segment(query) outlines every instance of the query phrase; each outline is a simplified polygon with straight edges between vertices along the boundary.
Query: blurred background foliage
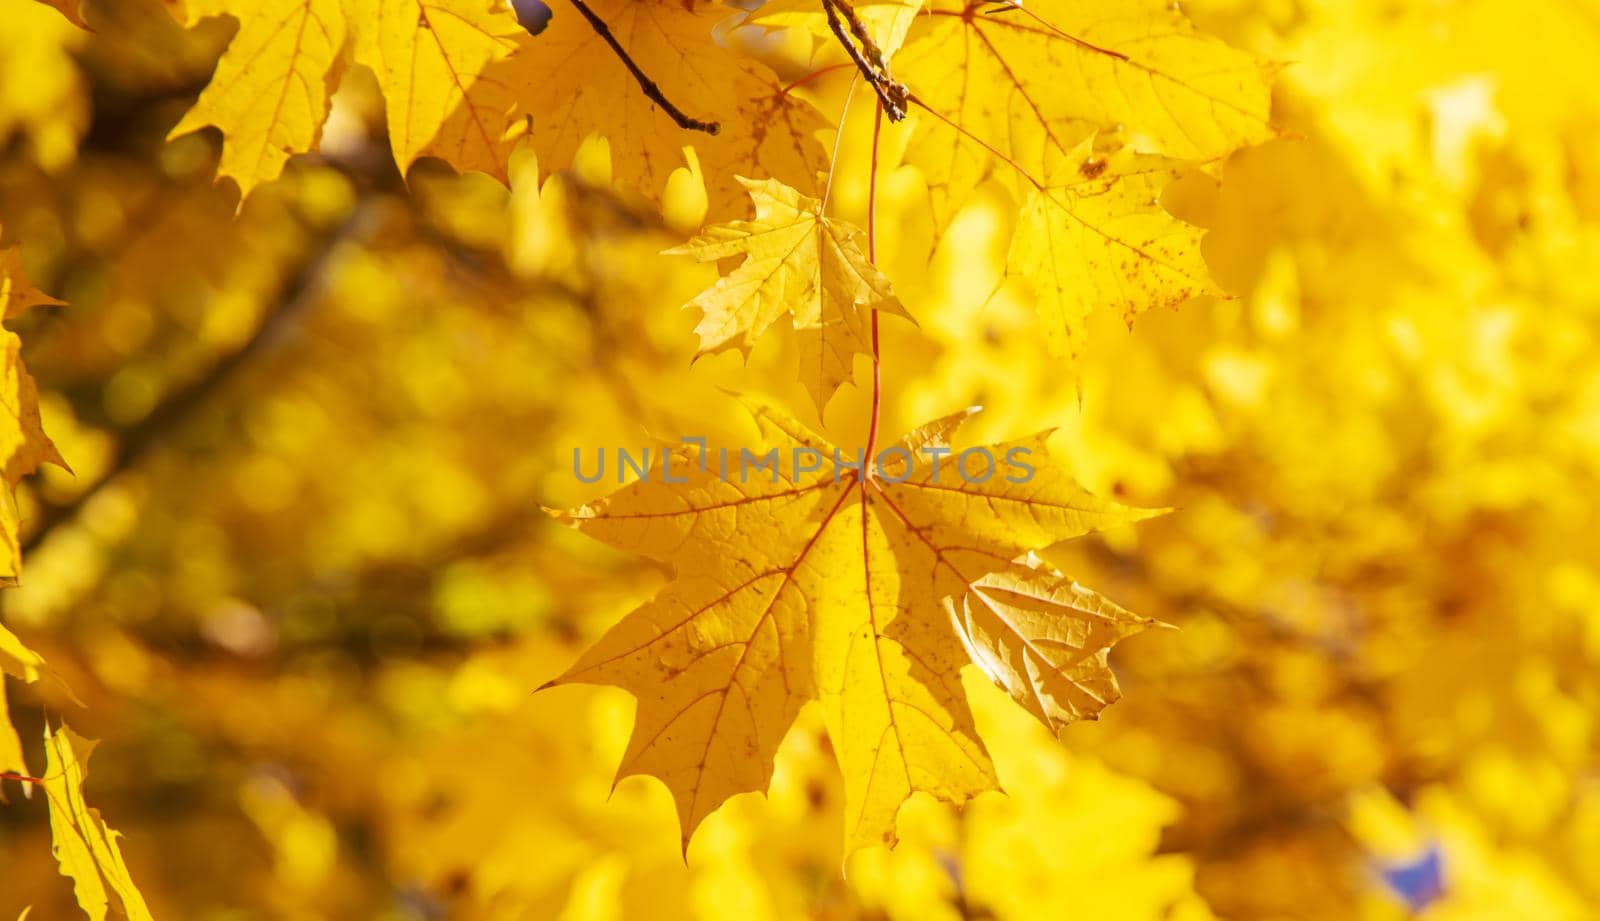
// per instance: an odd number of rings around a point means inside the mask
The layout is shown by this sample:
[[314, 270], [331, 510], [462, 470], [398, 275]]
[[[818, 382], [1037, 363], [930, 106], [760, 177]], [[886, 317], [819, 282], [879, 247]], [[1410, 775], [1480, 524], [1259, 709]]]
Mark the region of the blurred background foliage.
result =
[[[922, 325], [885, 324], [888, 429], [982, 402], [973, 440], [1059, 425], [1058, 446], [1091, 489], [1178, 512], [1129, 532], [1061, 547], [1053, 561], [1133, 609], [1181, 627], [1129, 640], [1112, 655], [1126, 698], [1058, 743], [980, 679], [968, 683], [1009, 796], [985, 796], [961, 813], [916, 800], [902, 813], [900, 848], [859, 853], [841, 875], [840, 786], [818, 720], [806, 717], [786, 743], [770, 797], [740, 796], [707, 822], [682, 861], [665, 788], [637, 777], [610, 789], [633, 703], [614, 689], [533, 690], [663, 580], [662, 572], [556, 527], [540, 511], [594, 495], [570, 475], [572, 450], [740, 431], [734, 381], [805, 409], [785, 338], [691, 365], [693, 316], [680, 310], [713, 269], [658, 255], [685, 231], [611, 186], [606, 145], [591, 142], [571, 167], [519, 157], [510, 188], [429, 162], [396, 176], [371, 80], [345, 80], [321, 147], [238, 208], [237, 190], [214, 181], [216, 134], [163, 139], [206, 80], [229, 30], [217, 21], [185, 33], [156, 0], [89, 3], [93, 34], [31, 0], [0, 0], [0, 219], [38, 286], [69, 303], [13, 321], [42, 392], [46, 426], [75, 472], [47, 469], [18, 495], [27, 569], [0, 601], [5, 623], [49, 659], [63, 681], [9, 686], [12, 721], [33, 740], [48, 708], [101, 742], [88, 783], [158, 918], [827, 919], [1584, 919], [1600, 911], [1600, 287], [1600, 103], [1590, 87], [1600, 50], [1600, 9], [1587, 0], [1204, 0], [1185, 9], [1230, 42], [1286, 62], [1274, 106], [1284, 136], [1177, 182], [1165, 205], [1205, 228], [1210, 269], [1233, 297], [1095, 327], [1085, 359], [1069, 365], [1045, 356], [1031, 307], [1000, 274], [1010, 210], [994, 187], [937, 241], [884, 231], [880, 258]], [[70, 886], [52, 861], [45, 804], [8, 781], [0, 814], [0, 917], [75, 918]], [[870, 108], [845, 123], [833, 201], [845, 217], [864, 218]], [[919, 227], [920, 176], [884, 150], [880, 227]], [[825, 420], [839, 438], [863, 427], [864, 396], [847, 388]], [[842, 71], [811, 86], [835, 113], [851, 77]]]

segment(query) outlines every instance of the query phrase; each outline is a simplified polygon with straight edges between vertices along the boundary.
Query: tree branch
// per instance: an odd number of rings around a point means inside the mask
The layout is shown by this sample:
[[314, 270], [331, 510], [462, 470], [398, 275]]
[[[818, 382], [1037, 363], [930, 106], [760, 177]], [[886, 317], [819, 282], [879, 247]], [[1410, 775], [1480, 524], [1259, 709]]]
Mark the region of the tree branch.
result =
[[689, 116], [668, 100], [657, 84], [647, 76], [615, 37], [606, 23], [582, 0], [569, 0], [572, 4], [585, 18], [594, 30], [609, 46], [633, 76], [645, 95], [661, 107], [682, 128], [717, 135], [720, 130], [720, 123], [713, 121], [703, 121]]
[[848, 0], [826, 0], [844, 19], [848, 25], [852, 34], [859, 43], [865, 59], [886, 77], [888, 74], [888, 65], [881, 50], [872, 38], [864, 23]]
[[[906, 86], [888, 75], [881, 51], [872, 40], [864, 25], [851, 7], [843, 0], [822, 0], [830, 28], [879, 98], [882, 111], [892, 121], [898, 122], [906, 117], [909, 92]], [[851, 37], [852, 33], [862, 43], [859, 49]], [[849, 35], [841, 17], [849, 20]]]

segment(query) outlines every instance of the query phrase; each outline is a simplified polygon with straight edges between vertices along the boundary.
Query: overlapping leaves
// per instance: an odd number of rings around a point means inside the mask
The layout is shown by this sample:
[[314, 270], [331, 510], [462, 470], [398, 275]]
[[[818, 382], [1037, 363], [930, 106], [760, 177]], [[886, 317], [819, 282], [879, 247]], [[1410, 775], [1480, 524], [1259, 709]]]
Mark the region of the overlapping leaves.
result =
[[[1084, 319], [1099, 304], [1113, 305], [1128, 318], [1153, 307], [1175, 305], [1199, 293], [1216, 293], [1198, 253], [1201, 232], [1165, 212], [1158, 203], [1163, 188], [1185, 161], [1206, 161], [1269, 137], [1270, 66], [1195, 30], [1176, 6], [1132, 0], [1014, 4], [989, 0], [933, 0], [904, 48], [894, 59], [894, 68], [929, 111], [907, 156], [926, 176], [936, 225], [942, 226], [978, 184], [991, 176], [1009, 185], [1023, 204], [1013, 241], [1010, 271], [1035, 293], [1048, 343], [1056, 353], [1074, 353], [1081, 345]], [[1095, 135], [1110, 130], [1126, 148], [1094, 153]]]
[[214, 124], [224, 135], [220, 173], [236, 180], [246, 196], [260, 183], [277, 177], [290, 156], [315, 149], [344, 69], [346, 48], [375, 72], [384, 97], [391, 149], [403, 173], [419, 156], [437, 156], [461, 170], [480, 170], [504, 181], [512, 145], [531, 125], [533, 142], [545, 161], [565, 165], [585, 138], [596, 133], [615, 145], [615, 171], [655, 195], [671, 172], [686, 163], [682, 148], [694, 143], [710, 183], [713, 203], [729, 209], [738, 197], [735, 170], [777, 176], [792, 182], [808, 182], [823, 162], [814, 134], [822, 125], [815, 112], [756, 63], [738, 58], [718, 45], [711, 29], [733, 12], [714, 3], [646, 0], [592, 4], [641, 69], [671, 77], [673, 88], [723, 125], [715, 136], [683, 130], [640, 91], [632, 73], [578, 11], [562, 4], [538, 37], [521, 28], [509, 6], [465, 0], [277, 0], [253, 5], [221, 0], [186, 0], [186, 21], [227, 14], [241, 24], [200, 99], [173, 131], [174, 136]]
[[[41, 787], [48, 798], [54, 850], [62, 872], [73, 879], [77, 902], [94, 921], [105, 918], [111, 910], [134, 921], [152, 917], [122, 858], [114, 833], [85, 802], [82, 791], [84, 767], [77, 750], [88, 751], [88, 745], [65, 727], [45, 730], [46, 772], [38, 779], [31, 779], [20, 739], [7, 711], [7, 676], [32, 684], [46, 674], [46, 660], [0, 623], [0, 771]], [[21, 340], [10, 330], [0, 328], [0, 347], [5, 351], [0, 371], [0, 475], [5, 483], [0, 501], [0, 583], [14, 584], [22, 567], [15, 500], [11, 492], [22, 478], [47, 461], [66, 467], [65, 461], [42, 428], [36, 383], [20, 361]], [[60, 304], [33, 285], [24, 274], [16, 247], [0, 250], [0, 317], [9, 320], [35, 307]]]
[[[995, 479], [957, 485], [828, 471], [731, 484], [701, 471], [686, 484], [641, 483], [568, 518], [594, 536], [672, 564], [678, 581], [623, 622], [565, 678], [619, 684], [640, 697], [639, 723], [623, 772], [657, 774], [674, 790], [686, 834], [728, 795], [765, 786], [775, 748], [803, 702], [822, 700], [847, 779], [852, 842], [891, 838], [896, 808], [917, 789], [957, 801], [995, 784], [956, 681], [961, 663], [974, 662], [1051, 727], [1095, 712], [1114, 696], [1104, 649], [1144, 623], [1036, 561], [1030, 551], [1142, 513], [1099, 502], [1047, 467], [1023, 485]], [[593, 134], [610, 141], [614, 175], [658, 195], [675, 169], [698, 162], [713, 215], [753, 198], [754, 218], [714, 224], [675, 251], [727, 266], [726, 275], [696, 298], [702, 351], [747, 347], [785, 315], [799, 337], [802, 379], [819, 409], [850, 376], [856, 356], [873, 353], [873, 311], [909, 316], [853, 229], [803, 193], [823, 167], [816, 114], [762, 65], [731, 50], [735, 11], [707, 0], [594, 0], [580, 8], [557, 4], [539, 34], [523, 31], [508, 8], [459, 0], [279, 0], [257, 5], [189, 0], [189, 18], [229, 12], [242, 24], [213, 81], [176, 131], [217, 124], [225, 135], [221, 170], [248, 191], [279, 173], [288, 156], [315, 148], [347, 55], [375, 70], [384, 97], [393, 154], [403, 170], [423, 154], [504, 178], [509, 150], [524, 131], [545, 165], [564, 166]], [[1053, 350], [1076, 352], [1090, 311], [1108, 307], [1127, 317], [1216, 290], [1200, 256], [1201, 232], [1162, 209], [1163, 188], [1183, 170], [1267, 137], [1270, 66], [1198, 33], [1174, 7], [1145, 0], [1021, 3], [980, 0], [865, 2], [850, 39], [836, 20], [853, 5], [785, 1], [755, 19], [770, 26], [806, 23], [874, 87], [899, 86], [918, 119], [905, 159], [925, 178], [936, 237], [980, 183], [999, 179], [1019, 206], [1007, 269], [1034, 294]], [[770, 411], [762, 416], [782, 449], [833, 449]], [[898, 446], [906, 451], [944, 444], [957, 420], [947, 419]]]
[[1119, 125], [1137, 150], [1187, 159], [1207, 160], [1271, 136], [1268, 122], [1270, 66], [1197, 31], [1174, 5], [1136, 0], [1093, 2], [996, 3], [991, 0], [931, 0], [914, 34], [894, 60], [895, 71], [930, 109], [944, 117], [926, 120], [926, 141], [913, 146], [910, 157], [925, 172], [939, 209], [955, 205], [1004, 158], [1036, 176], [1044, 173], [1052, 156], [1066, 155], [1095, 133]]
[[[939, 419], [878, 454], [884, 465], [864, 473], [835, 465], [834, 457], [850, 457], [774, 410], [758, 410], [778, 470], [726, 474], [690, 449], [668, 455], [665, 468], [601, 501], [560, 516], [601, 541], [668, 563], [677, 578], [655, 598], [623, 619], [557, 682], [604, 683], [626, 688], [639, 699], [637, 722], [620, 772], [659, 776], [673, 792], [686, 840], [702, 819], [732, 794], [766, 788], [778, 745], [803, 704], [820, 699], [845, 778], [850, 846], [893, 840], [895, 815], [906, 798], [919, 790], [956, 803], [997, 785], [960, 685], [959, 668], [972, 661], [1051, 726], [1094, 713], [1117, 695], [1103, 656], [1108, 645], [1148, 624], [1028, 558], [1035, 549], [1153, 514], [1097, 499], [1047, 463], [1044, 435], [985, 448], [960, 469], [951, 456], [933, 464], [965, 414]], [[983, 459], [1013, 458], [1032, 470], [998, 470]], [[815, 471], [790, 458], [827, 458]]]
[[485, 69], [512, 54], [521, 30], [509, 11], [471, 0], [277, 0], [256, 4], [237, 4], [222, 0], [187, 0], [184, 7], [188, 22], [225, 14], [239, 19], [239, 30], [198, 101], [172, 132], [177, 136], [212, 124], [223, 131], [224, 143], [219, 173], [234, 178], [245, 197], [262, 182], [277, 178], [289, 156], [315, 149], [343, 69], [346, 44], [354, 36], [355, 59], [372, 67], [385, 94], [392, 151], [403, 172], [420, 155], [442, 156], [462, 169], [478, 169], [503, 178], [510, 144], [507, 134], [510, 97]]

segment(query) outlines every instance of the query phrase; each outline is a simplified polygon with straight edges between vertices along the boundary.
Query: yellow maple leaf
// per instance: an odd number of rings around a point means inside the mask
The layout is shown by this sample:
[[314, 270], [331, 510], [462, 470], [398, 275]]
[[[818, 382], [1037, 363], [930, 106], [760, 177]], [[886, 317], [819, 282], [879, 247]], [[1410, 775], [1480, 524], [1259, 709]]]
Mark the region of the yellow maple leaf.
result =
[[1172, 307], [1197, 294], [1223, 294], [1211, 279], [1201, 255], [1202, 230], [1179, 220], [1161, 208], [1160, 197], [1165, 186], [1178, 174], [1182, 164], [1165, 158], [1119, 151], [1108, 156], [1096, 155], [1087, 139], [1042, 187], [1030, 191], [1019, 217], [1010, 248], [1008, 270], [1033, 290], [1049, 347], [1058, 354], [1074, 354], [1081, 345], [1086, 317], [1097, 307], [1117, 307], [1129, 323], [1137, 314], [1153, 307]]
[[[1088, 605], [1070, 597], [1059, 576], [1017, 577], [1015, 561], [1034, 549], [1156, 513], [1098, 500], [1045, 462], [1045, 435], [948, 456], [950, 436], [966, 413], [940, 419], [880, 453], [866, 475], [835, 465], [835, 449], [787, 417], [765, 409], [757, 411], [777, 465], [734, 472], [689, 448], [666, 453], [651, 477], [559, 517], [602, 541], [671, 564], [677, 579], [652, 600], [627, 616], [554, 683], [578, 682], [619, 685], [639, 698], [636, 725], [618, 775], [651, 774], [665, 781], [676, 801], [685, 843], [701, 820], [731, 795], [767, 787], [776, 749], [804, 702], [818, 698], [845, 777], [847, 832], [850, 848], [893, 840], [896, 811], [914, 791], [957, 803], [998, 784], [960, 685], [959, 670], [979, 648], [978, 663], [994, 676], [1016, 646], [1051, 647], [1021, 663], [1049, 721], [1090, 714], [1115, 695], [1098, 649], [1145, 624], [1111, 607]], [[1023, 461], [1033, 475], [995, 471], [1000, 458]], [[950, 598], [984, 611], [953, 618]], [[1117, 629], [1085, 630], [1081, 626], [1097, 615]]]
[[459, 170], [479, 170], [507, 182], [507, 164], [514, 138], [507, 133], [507, 120], [515, 102], [514, 89], [490, 69], [512, 55], [522, 32], [515, 19], [502, 9], [480, 0], [348, 0], [355, 6], [350, 16], [358, 36], [356, 59], [375, 70], [385, 99], [390, 143], [402, 175], [420, 155], [437, 156]]
[[357, 59], [375, 70], [386, 101], [392, 150], [402, 173], [421, 155], [440, 156], [460, 170], [479, 169], [504, 180], [510, 145], [506, 127], [513, 101], [508, 87], [481, 72], [513, 54], [520, 29], [507, 8], [468, 0], [273, 0], [255, 5], [223, 0], [187, 0], [186, 23], [224, 14], [236, 17], [241, 25], [200, 98], [169, 135], [175, 137], [213, 124], [222, 131], [224, 140], [219, 174], [234, 178], [246, 198], [255, 187], [278, 176], [290, 156], [315, 149], [341, 74], [346, 38], [354, 33]]
[[5, 676], [11, 676], [30, 683], [36, 681], [44, 671], [45, 663], [44, 658], [28, 647], [4, 625], [0, 623], [0, 771], [26, 775], [28, 771], [24, 757], [20, 739], [10, 719], [6, 697]]
[[1089, 3], [1048, 0], [1011, 5], [985, 0], [933, 0], [910, 40], [894, 59], [895, 75], [941, 118], [924, 118], [924, 136], [907, 154], [926, 174], [941, 226], [974, 186], [997, 167], [995, 153], [1036, 175], [1046, 167], [1048, 156], [1067, 154], [1094, 132], [1121, 125], [1138, 151], [1205, 160], [1268, 137], [1270, 65], [1196, 31], [1175, 5], [1153, 0], [1111, 0]]
[[17, 247], [0, 248], [0, 315], [5, 319], [11, 319], [36, 306], [61, 306], [62, 302], [44, 293], [29, 281], [21, 263], [20, 252]]
[[714, 225], [684, 245], [667, 250], [709, 263], [738, 256], [744, 261], [689, 303], [705, 314], [697, 327], [702, 355], [734, 347], [747, 351], [775, 320], [787, 313], [801, 338], [801, 377], [819, 410], [851, 374], [854, 356], [871, 352], [870, 311], [877, 310], [911, 319], [886, 278], [862, 252], [862, 231], [848, 223], [824, 216], [822, 203], [775, 180], [739, 179], [755, 204], [755, 219]]
[[117, 843], [118, 834], [107, 826], [98, 811], [87, 806], [82, 791], [88, 757], [94, 746], [63, 725], [57, 732], [45, 726], [46, 770], [42, 778], [50, 814], [53, 848], [62, 873], [72, 879], [77, 900], [92, 921], [103, 921], [114, 907], [119, 916], [135, 921], [148, 921], [153, 917], [132, 878]]
[[222, 0], [187, 0], [187, 23], [226, 13], [239, 19], [239, 30], [218, 63], [215, 74], [194, 105], [168, 135], [173, 138], [211, 125], [223, 131], [223, 150], [218, 172], [237, 181], [243, 201], [259, 183], [276, 178], [290, 156], [313, 149], [328, 113], [335, 72], [346, 37], [345, 16], [339, 0], [268, 0], [259, 4], [235, 5]]
[[0, 625], [0, 673], [13, 676], [27, 682], [36, 681], [41, 674], [45, 664], [44, 658], [29, 648], [13, 633], [3, 625]]
[[20, 738], [10, 719], [4, 677], [0, 675], [0, 771], [26, 776], [27, 768]]
[[[0, 495], [0, 583], [14, 583], [20, 573], [20, 547], [17, 518], [11, 491], [20, 480], [48, 461], [67, 469], [65, 461], [43, 430], [36, 383], [23, 365], [20, 339], [9, 330], [0, 327], [0, 477], [4, 482], [4, 495]], [[21, 268], [15, 247], [0, 250], [0, 316], [9, 319], [32, 307], [60, 303], [41, 292], [28, 281]]]
[[658, 197], [670, 173], [684, 165], [683, 147], [693, 145], [708, 183], [709, 210], [713, 216], [731, 214], [742, 200], [736, 175], [772, 176], [794, 186], [808, 187], [826, 161], [814, 134], [825, 127], [818, 114], [759, 64], [738, 57], [718, 43], [712, 30], [734, 11], [708, 0], [595, 0], [588, 4], [642, 71], [660, 84], [663, 92], [695, 118], [720, 124], [716, 135], [681, 128], [641, 90], [635, 78], [586, 19], [565, 3], [552, 3], [554, 15], [545, 30], [526, 43], [526, 51], [515, 58], [505, 79], [523, 89], [521, 112], [533, 118], [532, 138], [541, 162], [558, 168], [570, 163], [580, 144], [592, 133], [607, 138], [618, 155], [614, 164], [618, 178], [638, 185], [645, 194]]

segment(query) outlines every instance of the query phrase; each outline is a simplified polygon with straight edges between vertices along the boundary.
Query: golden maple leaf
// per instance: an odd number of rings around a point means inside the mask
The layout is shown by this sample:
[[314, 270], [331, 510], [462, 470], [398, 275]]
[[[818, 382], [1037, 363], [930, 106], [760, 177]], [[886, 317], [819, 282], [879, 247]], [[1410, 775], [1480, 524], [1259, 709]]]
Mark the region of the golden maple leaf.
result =
[[479, 170], [507, 183], [507, 164], [515, 138], [506, 125], [515, 101], [514, 91], [492, 68], [512, 55], [523, 33], [513, 17], [481, 0], [351, 0], [357, 37], [356, 60], [374, 69], [385, 99], [389, 139], [395, 159], [403, 174], [420, 155], [439, 157], [460, 171]]
[[1093, 133], [1121, 125], [1138, 151], [1207, 160], [1268, 137], [1271, 65], [1196, 31], [1176, 6], [1153, 0], [1111, 0], [1089, 3], [1048, 0], [1015, 5], [985, 0], [933, 0], [904, 48], [894, 57], [894, 73], [939, 117], [923, 119], [925, 136], [909, 148], [908, 156], [927, 176], [939, 224], [996, 166], [996, 154], [1037, 177], [1050, 165], [1048, 157], [1068, 154]]
[[1057, 354], [1074, 354], [1081, 347], [1086, 317], [1097, 307], [1115, 307], [1130, 324], [1137, 314], [1154, 307], [1172, 307], [1197, 294], [1224, 294], [1213, 282], [1201, 254], [1203, 231], [1170, 215], [1160, 205], [1161, 193], [1182, 168], [1181, 162], [1122, 150], [1108, 155], [1096, 154], [1087, 138], [1049, 179], [1028, 194], [1012, 237], [1007, 270], [1033, 290], [1048, 346]]
[[[1199, 254], [1202, 231], [1168, 214], [1158, 204], [1163, 189], [1184, 164], [1147, 151], [1188, 158], [1211, 158], [1270, 135], [1267, 118], [1271, 67], [1194, 31], [1178, 11], [1145, 2], [1009, 4], [985, 0], [938, 0], [914, 20], [906, 15], [923, 7], [909, 0], [880, 0], [855, 6], [863, 20], [881, 25], [879, 45], [891, 75], [905, 80], [927, 110], [906, 156], [927, 178], [937, 234], [975, 186], [993, 173], [1017, 192], [1022, 204], [1008, 262], [1009, 273], [1033, 291], [1049, 347], [1057, 354], [1075, 354], [1081, 345], [1085, 319], [1095, 305], [1116, 306], [1127, 320], [1152, 307], [1175, 305], [1199, 293], [1219, 294]], [[825, 15], [799, 0], [765, 6], [758, 16], [765, 23], [806, 23], [820, 37], [832, 41]], [[1096, 151], [1097, 132], [1119, 127], [1127, 146], [1110, 153]], [[913, 23], [909, 45], [900, 49], [906, 23]]]
[[720, 124], [716, 135], [681, 128], [641, 90], [635, 78], [578, 11], [557, 2], [550, 23], [507, 68], [506, 80], [525, 89], [519, 111], [533, 117], [532, 139], [541, 163], [566, 165], [589, 134], [604, 136], [612, 146], [616, 174], [653, 197], [660, 194], [670, 173], [685, 164], [683, 147], [693, 145], [707, 181], [710, 214], [717, 217], [735, 212], [743, 197], [735, 175], [771, 176], [794, 186], [807, 187], [826, 163], [824, 153], [814, 134], [826, 126], [811, 105], [790, 92], [762, 65], [739, 57], [719, 44], [712, 30], [735, 11], [708, 0], [593, 0], [589, 5], [642, 71], [658, 81], [668, 96], [695, 117]]
[[62, 873], [72, 879], [77, 901], [92, 921], [103, 921], [111, 911], [130, 921], [151, 921], [152, 915], [130, 874], [117, 842], [118, 833], [108, 827], [97, 811], [86, 804], [82, 790], [88, 757], [94, 745], [78, 736], [65, 726], [53, 731], [47, 724], [45, 728], [46, 769], [41, 778], [49, 809], [53, 848]]
[[[834, 449], [791, 419], [762, 408], [757, 417], [780, 461], [736, 477], [691, 448], [676, 449], [659, 460], [654, 476], [558, 517], [606, 543], [668, 563], [677, 577], [651, 601], [631, 612], [552, 684], [573, 682], [618, 685], [638, 698], [637, 721], [618, 775], [651, 774], [665, 781], [676, 801], [685, 845], [701, 820], [732, 794], [767, 788], [777, 748], [803, 703], [818, 698], [845, 778], [849, 847], [894, 840], [895, 813], [914, 791], [957, 803], [998, 785], [960, 685], [959, 668], [972, 660], [1051, 725], [1092, 714], [1117, 696], [1103, 648], [1147, 624], [1051, 572], [1020, 563], [1031, 551], [1105, 527], [1157, 514], [1100, 500], [1045, 463], [1045, 435], [983, 448], [976, 466], [965, 456], [947, 456], [942, 468], [914, 457], [948, 451], [949, 438], [966, 414], [944, 417], [885, 449], [867, 475], [835, 466]], [[999, 458], [1033, 458], [1032, 476], [994, 470]], [[801, 461], [826, 457], [818, 469]]]
[[439, 155], [460, 170], [482, 170], [503, 180], [510, 147], [506, 124], [513, 101], [505, 85], [479, 75], [490, 65], [511, 56], [521, 30], [508, 10], [472, 0], [275, 0], [248, 4], [222, 0], [185, 0], [185, 22], [227, 14], [239, 19], [240, 27], [199, 99], [170, 133], [171, 138], [211, 125], [222, 130], [224, 142], [219, 174], [232, 177], [240, 186], [242, 200], [259, 184], [277, 177], [290, 156], [315, 148], [342, 70], [342, 55], [348, 35], [355, 33], [356, 60], [373, 68], [385, 98], [392, 151], [403, 174], [420, 155]]
[[709, 263], [739, 255], [744, 261], [689, 303], [705, 314], [696, 328], [702, 355], [733, 347], [747, 351], [775, 320], [787, 313], [800, 336], [801, 378], [820, 411], [842, 382], [850, 379], [856, 354], [871, 354], [870, 311], [877, 310], [911, 319], [884, 276], [862, 251], [862, 231], [848, 223], [824, 216], [823, 203], [774, 180], [739, 179], [755, 204], [755, 219], [714, 225], [684, 245], [667, 250]]
[[26, 775], [28, 771], [20, 739], [11, 719], [6, 701], [7, 696], [5, 676], [10, 676], [29, 683], [36, 681], [44, 672], [45, 660], [38, 653], [28, 647], [4, 625], [0, 623], [0, 771]]
[[[48, 461], [66, 469], [67, 465], [52, 441], [43, 431], [36, 383], [22, 363], [20, 338], [8, 329], [0, 328], [0, 476], [4, 482], [4, 496], [0, 496], [0, 584], [14, 583], [20, 573], [20, 546], [16, 513], [11, 491], [21, 479]], [[24, 275], [15, 247], [0, 250], [0, 316], [10, 320], [31, 307], [61, 303], [39, 291]]]
[[341, 0], [278, 0], [237, 6], [224, 0], [185, 0], [186, 24], [228, 13], [239, 19], [240, 28], [221, 58], [211, 81], [168, 136], [177, 137], [213, 124], [223, 132], [223, 149], [218, 174], [235, 179], [244, 200], [259, 183], [277, 178], [289, 156], [313, 149], [329, 110], [335, 68], [345, 40], [346, 29]]

